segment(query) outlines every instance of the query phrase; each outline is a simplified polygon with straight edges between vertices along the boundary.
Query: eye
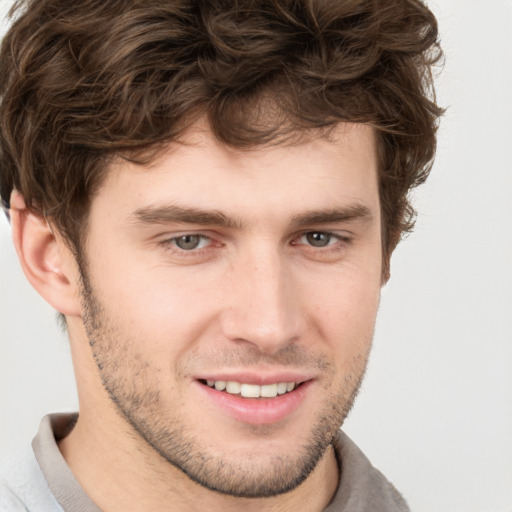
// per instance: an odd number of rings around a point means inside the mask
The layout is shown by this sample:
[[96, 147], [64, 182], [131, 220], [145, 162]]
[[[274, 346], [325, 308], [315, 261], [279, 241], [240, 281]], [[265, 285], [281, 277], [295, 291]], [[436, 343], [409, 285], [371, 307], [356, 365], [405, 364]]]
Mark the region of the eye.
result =
[[210, 244], [210, 239], [203, 235], [198, 235], [188, 234], [184, 235], [170, 239], [171, 243], [178, 248], [184, 251], [192, 251], [198, 249], [204, 248]]
[[308, 232], [301, 236], [299, 243], [312, 246], [313, 247], [318, 247], [320, 248], [329, 246], [339, 242], [340, 238], [330, 233], [326, 232]]

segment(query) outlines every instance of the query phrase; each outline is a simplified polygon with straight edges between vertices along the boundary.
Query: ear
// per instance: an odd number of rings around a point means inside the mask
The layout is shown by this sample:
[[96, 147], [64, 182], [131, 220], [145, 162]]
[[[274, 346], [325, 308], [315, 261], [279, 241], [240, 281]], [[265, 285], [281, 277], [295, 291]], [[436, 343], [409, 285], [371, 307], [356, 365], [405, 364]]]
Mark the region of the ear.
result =
[[46, 219], [27, 208], [23, 198], [19, 192], [15, 191], [11, 194], [10, 207], [13, 242], [23, 271], [28, 280], [39, 294], [55, 309], [66, 316], [80, 315], [81, 311], [79, 295], [79, 272], [73, 255], [61, 237], [54, 234]]

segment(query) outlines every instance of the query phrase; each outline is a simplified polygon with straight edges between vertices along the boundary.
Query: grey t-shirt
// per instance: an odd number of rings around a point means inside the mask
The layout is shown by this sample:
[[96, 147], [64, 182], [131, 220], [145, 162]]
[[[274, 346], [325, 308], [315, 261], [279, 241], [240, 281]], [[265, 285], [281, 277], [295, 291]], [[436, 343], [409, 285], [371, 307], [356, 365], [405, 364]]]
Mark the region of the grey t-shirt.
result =
[[[57, 446], [57, 441], [68, 434], [76, 422], [77, 415], [56, 414], [43, 417], [39, 431], [33, 441], [31, 449], [2, 465], [0, 472], [0, 512], [101, 512], [82, 488], [67, 465]], [[374, 468], [365, 456], [341, 430], [335, 443], [337, 458], [340, 464], [340, 482], [334, 498], [324, 512], [408, 512], [409, 509], [402, 497], [380, 472]]]

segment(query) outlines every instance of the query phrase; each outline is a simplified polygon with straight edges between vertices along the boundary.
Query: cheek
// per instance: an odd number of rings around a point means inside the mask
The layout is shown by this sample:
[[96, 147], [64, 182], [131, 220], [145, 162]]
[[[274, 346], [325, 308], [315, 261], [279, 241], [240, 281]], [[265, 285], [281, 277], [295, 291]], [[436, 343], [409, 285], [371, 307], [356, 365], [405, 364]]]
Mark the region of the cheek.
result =
[[148, 358], [160, 363], [176, 358], [189, 349], [192, 344], [209, 330], [219, 304], [215, 297], [214, 290], [219, 288], [212, 278], [180, 269], [160, 267], [148, 267], [142, 268], [131, 265], [123, 268], [119, 265], [103, 273], [100, 287], [100, 298], [107, 307], [117, 326], [128, 336], [136, 340], [141, 350], [146, 350]]
[[380, 297], [380, 278], [373, 276], [359, 275], [355, 272], [333, 279], [320, 290], [310, 290], [310, 300], [315, 303], [314, 314], [316, 318], [316, 324], [323, 338], [329, 342], [333, 349], [347, 349], [352, 346], [355, 351], [371, 344]]

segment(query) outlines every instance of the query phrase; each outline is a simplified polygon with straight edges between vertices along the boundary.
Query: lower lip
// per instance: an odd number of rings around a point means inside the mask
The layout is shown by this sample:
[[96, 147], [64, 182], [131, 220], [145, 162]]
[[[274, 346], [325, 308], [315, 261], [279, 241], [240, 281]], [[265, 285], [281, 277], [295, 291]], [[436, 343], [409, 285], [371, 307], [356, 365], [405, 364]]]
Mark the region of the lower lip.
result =
[[255, 425], [262, 425], [276, 423], [285, 419], [298, 409], [305, 399], [310, 385], [313, 381], [308, 381], [303, 383], [291, 392], [272, 398], [244, 398], [240, 396], [217, 390], [195, 380], [195, 382], [201, 392], [205, 394], [208, 400], [212, 402], [223, 411], [235, 419], [242, 422]]

